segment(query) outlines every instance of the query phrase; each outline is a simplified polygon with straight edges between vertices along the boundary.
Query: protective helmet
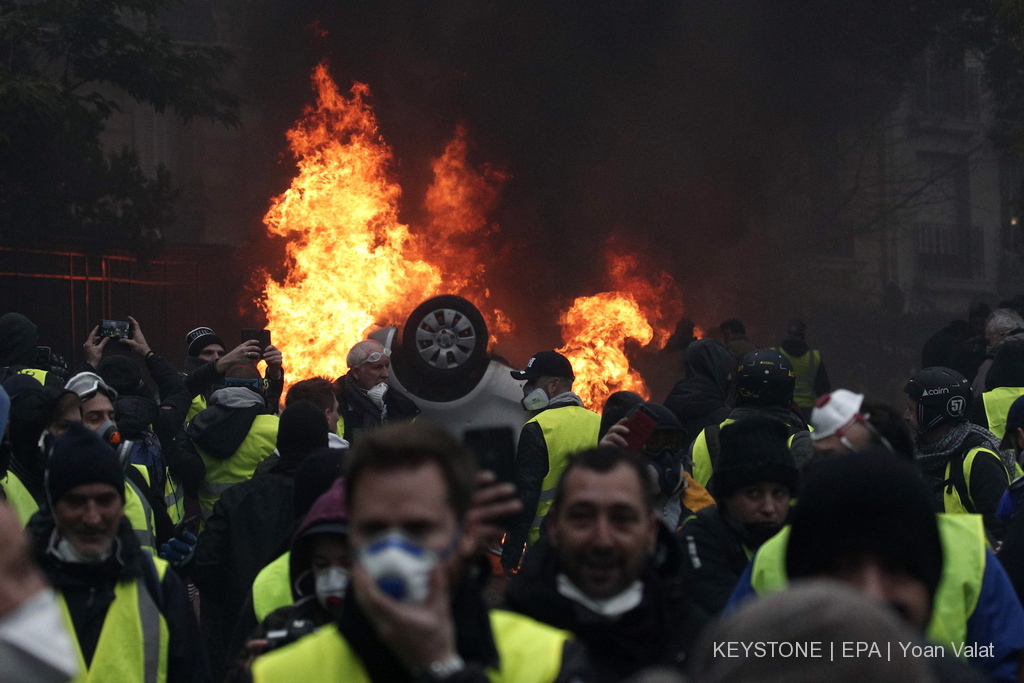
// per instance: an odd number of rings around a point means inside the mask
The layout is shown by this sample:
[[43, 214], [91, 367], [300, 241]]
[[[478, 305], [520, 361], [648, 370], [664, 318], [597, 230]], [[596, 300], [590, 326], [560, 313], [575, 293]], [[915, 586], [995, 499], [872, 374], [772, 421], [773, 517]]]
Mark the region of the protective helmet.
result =
[[737, 369], [737, 402], [789, 407], [792, 402], [795, 385], [795, 373], [788, 359], [778, 351], [771, 349], [759, 349], [745, 354]]
[[917, 411], [918, 433], [922, 434], [943, 423], [965, 421], [972, 401], [971, 385], [963, 375], [956, 371], [945, 367], [930, 367], [919, 371], [909, 380], [904, 389], [910, 398], [917, 402]]

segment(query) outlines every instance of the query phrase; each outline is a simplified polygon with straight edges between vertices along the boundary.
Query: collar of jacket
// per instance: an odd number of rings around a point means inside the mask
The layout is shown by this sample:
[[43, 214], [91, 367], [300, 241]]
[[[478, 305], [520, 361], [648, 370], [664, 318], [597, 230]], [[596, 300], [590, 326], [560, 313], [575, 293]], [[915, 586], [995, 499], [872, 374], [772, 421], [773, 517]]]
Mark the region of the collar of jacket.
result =
[[56, 525], [51, 515], [46, 513], [38, 513], [32, 517], [26, 529], [28, 534], [33, 555], [50, 582], [56, 587], [77, 583], [84, 583], [94, 580], [122, 580], [140, 577], [144, 575], [146, 559], [127, 518], [122, 517], [119, 524], [115, 541], [117, 548], [111, 556], [102, 562], [95, 564], [80, 564], [64, 562], [46, 551]]

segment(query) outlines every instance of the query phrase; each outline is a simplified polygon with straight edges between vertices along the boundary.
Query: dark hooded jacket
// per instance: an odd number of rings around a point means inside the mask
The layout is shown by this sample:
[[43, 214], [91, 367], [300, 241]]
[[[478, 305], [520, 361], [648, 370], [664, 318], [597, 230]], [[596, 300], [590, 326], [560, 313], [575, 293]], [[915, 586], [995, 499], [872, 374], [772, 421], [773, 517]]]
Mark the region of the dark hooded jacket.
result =
[[27, 527], [34, 557], [50, 583], [64, 597], [86, 662], [92, 661], [107, 612], [114, 599], [114, 588], [119, 581], [136, 580], [140, 582], [139, 590], [149, 590], [168, 625], [168, 683], [201, 683], [212, 680], [203, 650], [199, 643], [199, 631], [185, 587], [174, 571], [167, 570], [160, 582], [152, 561], [138, 544], [127, 519], [122, 517], [117, 535], [117, 550], [109, 559], [97, 564], [77, 564], [64, 562], [47, 551], [56, 525], [49, 514], [37, 513]]
[[344, 422], [344, 439], [352, 444], [360, 432], [379, 426], [387, 421], [411, 420], [421, 412], [412, 400], [391, 386], [384, 397], [384, 404], [387, 409], [386, 419], [382, 417], [382, 411], [371, 401], [366, 392], [359, 388], [348, 373], [335, 381], [339, 387], [337, 394], [339, 405], [339, 412]]
[[[7, 376], [28, 368], [35, 368], [39, 338], [37, 326], [23, 314], [11, 312], [0, 317], [0, 382], [4, 382]], [[63, 388], [63, 380], [55, 373], [49, 371], [44, 382], [48, 387]]]
[[586, 645], [591, 663], [598, 674], [598, 681], [619, 681], [646, 667], [655, 666], [682, 667], [688, 653], [707, 618], [705, 613], [693, 604], [686, 564], [679, 546], [667, 528], [659, 524], [659, 537], [655, 553], [641, 577], [645, 587], [641, 604], [614, 620], [599, 615], [560, 594], [557, 588], [558, 560], [546, 537], [542, 537], [527, 554], [520, 571], [511, 581], [506, 596], [507, 608], [553, 626], [571, 631]]
[[720, 423], [727, 418], [731, 409], [727, 403], [729, 393], [731, 376], [736, 366], [735, 357], [724, 344], [714, 339], [703, 339], [692, 343], [687, 347], [684, 357], [686, 377], [677, 382], [663, 404], [676, 415], [691, 441], [707, 426]]
[[292, 507], [287, 504], [292, 498], [296, 471], [304, 458], [318, 447], [326, 447], [328, 428], [324, 413], [309, 401], [299, 401], [285, 410], [280, 419], [277, 444], [282, 459], [268, 474], [254, 477], [225, 491], [215, 505], [197, 545], [192, 575], [204, 597], [203, 627], [209, 638], [210, 659], [215, 675], [219, 678], [228, 661], [228, 641], [255, 576], [274, 556], [274, 552], [288, 537], [294, 526]]

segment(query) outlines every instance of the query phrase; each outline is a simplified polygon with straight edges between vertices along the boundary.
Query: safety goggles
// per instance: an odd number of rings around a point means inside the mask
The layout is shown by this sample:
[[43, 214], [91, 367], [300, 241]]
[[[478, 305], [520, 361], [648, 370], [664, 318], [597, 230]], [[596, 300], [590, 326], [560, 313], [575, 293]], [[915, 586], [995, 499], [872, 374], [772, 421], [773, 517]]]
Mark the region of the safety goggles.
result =
[[83, 372], [72, 377], [65, 386], [65, 389], [78, 395], [80, 399], [84, 401], [92, 398], [99, 392], [103, 392], [112, 400], [117, 399], [117, 392], [104, 382], [101, 377], [93, 373], [87, 372]]
[[[895, 455], [895, 451], [891, 443], [869, 422], [870, 414], [861, 414], [857, 413], [854, 417], [852, 421], [846, 425], [847, 427], [851, 424], [856, 423], [863, 425], [866, 430], [871, 434], [874, 439], [890, 453]], [[844, 428], [838, 428], [833, 435], [837, 436], [841, 444], [848, 450], [856, 453], [856, 449], [844, 432]]]
[[374, 352], [369, 355], [363, 363], [364, 364], [371, 363], [375, 363], [381, 360], [386, 357], [391, 357], [392, 353], [391, 349], [386, 348], [381, 352]]

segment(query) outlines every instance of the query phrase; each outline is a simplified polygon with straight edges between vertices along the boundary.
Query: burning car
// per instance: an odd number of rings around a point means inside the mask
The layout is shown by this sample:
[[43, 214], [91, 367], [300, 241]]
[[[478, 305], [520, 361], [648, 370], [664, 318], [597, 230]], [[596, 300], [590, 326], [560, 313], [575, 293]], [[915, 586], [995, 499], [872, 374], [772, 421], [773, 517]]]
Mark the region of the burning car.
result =
[[422, 411], [422, 417], [444, 425], [460, 436], [473, 432], [506, 427], [518, 438], [519, 431], [530, 415], [521, 405], [522, 393], [521, 383], [510, 376], [511, 367], [504, 359], [488, 354], [488, 330], [482, 314], [471, 302], [459, 296], [441, 295], [423, 302], [410, 314], [400, 333], [397, 325], [382, 328], [369, 335], [392, 352], [391, 386], [409, 396]]

